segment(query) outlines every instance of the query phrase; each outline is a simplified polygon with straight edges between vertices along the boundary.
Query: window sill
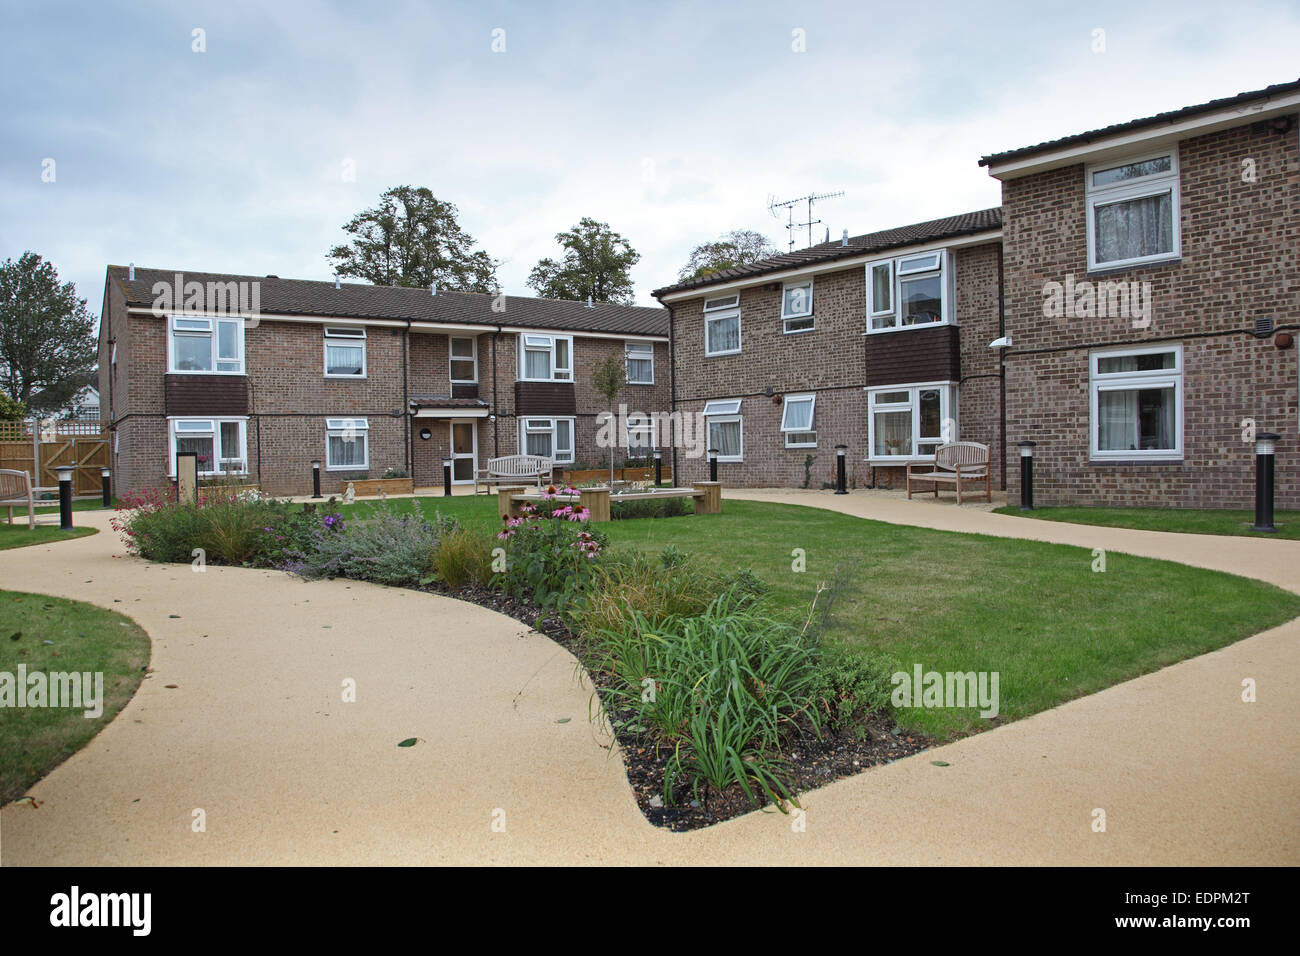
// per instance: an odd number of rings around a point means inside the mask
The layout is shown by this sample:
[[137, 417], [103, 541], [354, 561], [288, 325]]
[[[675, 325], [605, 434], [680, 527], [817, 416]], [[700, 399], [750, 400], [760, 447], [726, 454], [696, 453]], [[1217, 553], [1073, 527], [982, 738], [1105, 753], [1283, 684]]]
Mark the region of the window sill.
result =
[[1144, 270], [1154, 268], [1181, 265], [1182, 261], [1181, 253], [1167, 257], [1137, 260], [1118, 264], [1101, 264], [1089, 267], [1086, 273], [1088, 277], [1099, 276], [1109, 276], [1121, 273]]
[[1185, 463], [1185, 459], [1182, 455], [1177, 457], [1144, 457], [1104, 458], [1089, 457], [1089, 466], [1120, 466], [1143, 465], [1180, 465]]
[[950, 327], [954, 327], [958, 324], [954, 322], [939, 322], [935, 323], [928, 323], [908, 325], [881, 329], [868, 329], [862, 335], [875, 335]]
[[368, 375], [359, 375], [339, 374], [325, 373], [323, 377], [327, 379], [340, 380], [352, 380], [363, 381], [367, 379]]
[[231, 377], [242, 376], [246, 374], [243, 370], [235, 372], [227, 371], [203, 370], [170, 370], [165, 374], [174, 375], [192, 375], [197, 376], [206, 375]]
[[[326, 466], [326, 472], [360, 474], [369, 471], [369, 466], [364, 464], [355, 466]], [[368, 479], [359, 479], [363, 481]]]
[[523, 382], [545, 384], [559, 384], [574, 385], [573, 379], [537, 379], [520, 377], [516, 381]]
[[652, 386], [655, 384], [653, 381], [649, 382], [638, 382], [628, 381], [626, 384], [630, 386]]

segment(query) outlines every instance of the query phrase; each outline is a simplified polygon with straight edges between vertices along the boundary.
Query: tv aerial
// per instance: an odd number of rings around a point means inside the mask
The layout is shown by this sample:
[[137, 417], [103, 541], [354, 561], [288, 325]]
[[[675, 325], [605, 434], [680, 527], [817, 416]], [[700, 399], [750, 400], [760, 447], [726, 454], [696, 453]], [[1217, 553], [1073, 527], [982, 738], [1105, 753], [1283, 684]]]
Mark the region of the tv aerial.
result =
[[[813, 225], [820, 224], [822, 220], [813, 218], [813, 204], [817, 201], [845, 196], [845, 192], [841, 190], [827, 193], [815, 193], [794, 199], [778, 202], [773, 194], [768, 195], [768, 209], [774, 218], [780, 218], [779, 209], [786, 209], [789, 252], [794, 250], [795, 245], [794, 232], [796, 228], [806, 227], [808, 231], [808, 246], [813, 246], [812, 233]], [[793, 208], [801, 203], [807, 203], [807, 220], [799, 222], [793, 221]]]

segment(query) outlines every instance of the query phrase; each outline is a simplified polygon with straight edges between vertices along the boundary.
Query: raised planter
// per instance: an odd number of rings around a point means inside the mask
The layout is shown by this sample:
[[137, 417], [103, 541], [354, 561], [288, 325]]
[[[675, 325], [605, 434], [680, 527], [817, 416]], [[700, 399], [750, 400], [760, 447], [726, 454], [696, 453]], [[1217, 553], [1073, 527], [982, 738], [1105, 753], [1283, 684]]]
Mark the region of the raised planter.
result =
[[[562, 480], [575, 485], [591, 481], [609, 481], [610, 473], [608, 468], [565, 471], [561, 473]], [[616, 468], [614, 472], [614, 481], [653, 481], [655, 474], [654, 465], [642, 467]], [[666, 463], [662, 467], [662, 477], [664, 481], [670, 481], [672, 477], [672, 470], [670, 465]]]
[[[356, 480], [350, 482], [353, 486], [354, 492], [357, 497], [377, 497], [381, 490], [386, 495], [409, 495], [414, 494], [414, 478], [403, 478]], [[344, 491], [348, 483], [344, 483]]]

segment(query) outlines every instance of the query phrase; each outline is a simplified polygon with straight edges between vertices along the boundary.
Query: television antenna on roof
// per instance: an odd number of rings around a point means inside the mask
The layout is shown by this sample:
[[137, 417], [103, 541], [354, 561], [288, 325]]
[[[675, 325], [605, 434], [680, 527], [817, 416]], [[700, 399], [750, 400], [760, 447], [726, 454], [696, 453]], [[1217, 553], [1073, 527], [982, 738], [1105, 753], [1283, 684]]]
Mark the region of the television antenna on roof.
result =
[[[806, 227], [808, 231], [808, 246], [812, 246], [812, 226], [821, 223], [820, 219], [813, 219], [813, 205], [815, 201], [841, 197], [846, 194], [842, 190], [837, 192], [817, 193], [782, 202], [777, 202], [774, 195], [769, 195], [768, 202], [769, 211], [776, 218], [780, 217], [778, 210], [783, 208], [786, 210], [789, 251], [793, 251], [795, 244], [794, 229]], [[807, 221], [797, 222], [793, 221], [793, 209], [798, 203], [807, 203]]]

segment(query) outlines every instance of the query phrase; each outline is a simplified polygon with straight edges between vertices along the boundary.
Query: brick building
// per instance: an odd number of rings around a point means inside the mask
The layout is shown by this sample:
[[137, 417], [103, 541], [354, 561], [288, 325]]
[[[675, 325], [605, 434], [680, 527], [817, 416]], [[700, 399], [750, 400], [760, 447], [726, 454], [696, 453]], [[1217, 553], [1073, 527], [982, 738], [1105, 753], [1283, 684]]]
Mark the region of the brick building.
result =
[[[114, 484], [123, 491], [159, 486], [170, 480], [177, 451], [198, 451], [201, 473], [240, 473], [273, 494], [310, 492], [313, 460], [321, 460], [322, 491], [337, 494], [349, 480], [381, 476], [388, 468], [405, 468], [419, 486], [441, 485], [443, 459], [452, 458], [454, 481], [467, 484], [488, 458], [525, 452], [547, 455], [561, 465], [599, 464], [610, 451], [597, 445], [598, 416], [607, 406], [590, 384], [591, 369], [611, 352], [624, 357], [629, 381], [617, 400], [647, 414], [668, 410], [668, 320], [662, 309], [539, 299], [300, 280], [108, 266], [100, 332], [100, 388], [105, 418], [111, 419]], [[614, 452], [616, 459], [645, 456], [641, 433], [634, 429]]]

